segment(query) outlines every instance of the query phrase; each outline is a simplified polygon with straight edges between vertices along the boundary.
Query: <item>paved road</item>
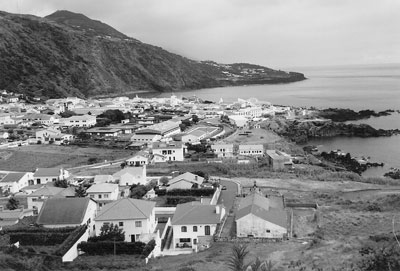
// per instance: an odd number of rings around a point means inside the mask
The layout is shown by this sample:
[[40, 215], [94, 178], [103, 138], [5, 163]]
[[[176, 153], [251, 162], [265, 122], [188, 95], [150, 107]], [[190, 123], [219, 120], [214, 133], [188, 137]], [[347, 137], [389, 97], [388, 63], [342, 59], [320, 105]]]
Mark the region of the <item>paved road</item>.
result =
[[222, 190], [221, 194], [218, 200], [218, 204], [224, 204], [226, 208], [227, 211], [229, 211], [233, 206], [235, 198], [238, 193], [238, 187], [236, 183], [230, 181], [222, 180], [220, 182], [222, 186], [226, 186], [227, 189], [226, 190]]

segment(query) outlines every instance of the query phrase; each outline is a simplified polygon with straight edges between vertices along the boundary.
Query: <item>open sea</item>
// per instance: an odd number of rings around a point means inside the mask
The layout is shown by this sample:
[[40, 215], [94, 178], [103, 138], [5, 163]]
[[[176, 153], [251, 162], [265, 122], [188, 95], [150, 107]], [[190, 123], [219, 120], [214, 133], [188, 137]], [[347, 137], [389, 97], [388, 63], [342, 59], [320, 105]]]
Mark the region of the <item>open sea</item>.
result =
[[[387, 64], [383, 65], [338, 66], [326, 67], [302, 67], [287, 69], [304, 73], [308, 80], [288, 84], [268, 85], [255, 85], [205, 89], [175, 93], [178, 97], [182, 96], [187, 97], [195, 95], [203, 99], [218, 102], [221, 98], [227, 102], [235, 101], [239, 98], [246, 99], [254, 97], [261, 101], [267, 101], [277, 105], [286, 105], [325, 108], [333, 107], [338, 108], [349, 108], [355, 110], [369, 109], [379, 111], [389, 109], [400, 110], [400, 64]], [[335, 149], [340, 149], [353, 155], [370, 157], [371, 161], [385, 163], [384, 168], [372, 168], [366, 171], [362, 176], [381, 176], [392, 167], [400, 168], [400, 136], [372, 138], [359, 138], [339, 137], [311, 140], [309, 144], [317, 145], [320, 150], [329, 151]], [[391, 129], [400, 128], [400, 114], [395, 112], [391, 116], [367, 119], [354, 123], [366, 123], [375, 128]], [[163, 93], [160, 97], [168, 97], [172, 93]]]

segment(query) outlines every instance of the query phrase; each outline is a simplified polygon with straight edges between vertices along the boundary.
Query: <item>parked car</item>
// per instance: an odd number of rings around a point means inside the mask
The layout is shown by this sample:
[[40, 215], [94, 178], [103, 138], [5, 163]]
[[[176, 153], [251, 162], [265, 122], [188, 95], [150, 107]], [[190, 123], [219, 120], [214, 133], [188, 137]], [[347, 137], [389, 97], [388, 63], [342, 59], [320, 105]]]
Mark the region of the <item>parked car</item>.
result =
[[222, 190], [227, 190], [227, 187], [226, 186], [222, 186]]

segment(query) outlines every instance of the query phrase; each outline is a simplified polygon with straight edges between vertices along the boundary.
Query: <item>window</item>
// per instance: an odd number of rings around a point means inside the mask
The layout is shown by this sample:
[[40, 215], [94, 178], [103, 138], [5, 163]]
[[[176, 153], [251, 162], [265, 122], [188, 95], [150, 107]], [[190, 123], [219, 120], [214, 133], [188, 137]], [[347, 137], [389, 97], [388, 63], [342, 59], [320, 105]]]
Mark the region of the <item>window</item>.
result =
[[197, 243], [197, 239], [193, 239], [193, 244], [196, 245]]
[[135, 227], [142, 227], [142, 221], [135, 221]]
[[108, 194], [104, 194], [104, 198], [108, 198], [110, 196]]
[[124, 226], [124, 222], [119, 222], [119, 227], [123, 227]]
[[198, 228], [197, 230], [197, 226], [193, 226], [193, 232], [197, 232]]
[[265, 231], [268, 233], [270, 233], [270, 230], [268, 229]]
[[191, 241], [191, 239], [189, 238], [181, 238], [180, 237], [179, 242], [184, 243], [190, 243]]
[[102, 197], [101, 193], [100, 195], [99, 193], [98, 198], [101, 199]]
[[186, 226], [182, 226], [181, 228], [181, 232], [187, 232], [187, 227]]
[[91, 193], [90, 198], [94, 198], [94, 195], [92, 194]]
[[58, 180], [55, 178], [52, 179], [53, 183], [54, 182]]

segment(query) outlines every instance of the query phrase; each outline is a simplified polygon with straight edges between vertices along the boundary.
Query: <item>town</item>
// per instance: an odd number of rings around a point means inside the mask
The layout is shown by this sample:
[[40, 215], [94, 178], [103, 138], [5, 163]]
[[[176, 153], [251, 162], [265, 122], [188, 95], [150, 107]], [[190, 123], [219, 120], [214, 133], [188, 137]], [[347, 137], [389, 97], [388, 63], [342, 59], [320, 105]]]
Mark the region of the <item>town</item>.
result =
[[[291, 191], [286, 186], [259, 179], [267, 177], [300, 176], [321, 161], [310, 163], [310, 157], [299, 147], [281, 138], [267, 124], [270, 119], [329, 122], [330, 120], [320, 119], [309, 109], [274, 105], [254, 98], [247, 100], [239, 99], [233, 103], [204, 101], [197, 97], [179, 98], [173, 94], [168, 98], [135, 98], [122, 97], [86, 100], [75, 97], [48, 100], [32, 99], [3, 90], [1, 94], [0, 115], [0, 161], [2, 165], [0, 169], [1, 206], [0, 213], [0, 246], [16, 246], [36, 255], [50, 255], [62, 262], [71, 262], [87, 255], [109, 255], [124, 254], [135, 255], [140, 262], [147, 263], [158, 257], [198, 253], [209, 249], [218, 242], [284, 243], [288, 240], [300, 238], [312, 243], [319, 239], [319, 206], [316, 200], [300, 196], [288, 197], [282, 191]], [[239, 180], [230, 176], [260, 178]], [[18, 162], [12, 159], [18, 153]]]

